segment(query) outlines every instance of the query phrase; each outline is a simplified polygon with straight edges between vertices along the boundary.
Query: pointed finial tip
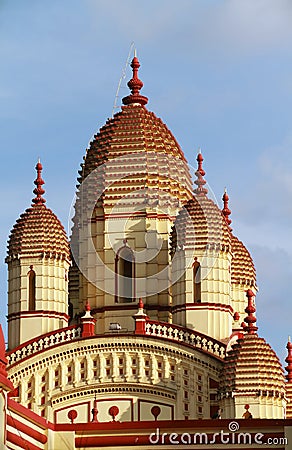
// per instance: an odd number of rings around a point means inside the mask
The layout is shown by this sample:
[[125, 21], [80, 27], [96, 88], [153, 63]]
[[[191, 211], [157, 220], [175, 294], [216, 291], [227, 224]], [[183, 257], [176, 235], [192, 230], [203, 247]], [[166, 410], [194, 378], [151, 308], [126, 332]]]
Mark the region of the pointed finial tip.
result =
[[41, 173], [43, 168], [39, 158], [35, 168], [37, 172], [37, 177], [34, 182], [34, 185], [35, 183], [36, 187], [33, 191], [33, 192], [36, 196], [32, 201], [35, 205], [43, 204], [47, 201], [41, 196], [45, 193], [45, 191], [42, 187], [45, 183], [41, 176]]
[[134, 48], [134, 57], [137, 57], [137, 50], [138, 49]]
[[201, 150], [199, 146], [197, 158], [196, 159], [198, 163], [198, 167], [195, 173], [197, 177], [196, 181], [195, 179], [195, 183], [198, 187], [194, 190], [195, 194], [202, 196], [206, 195], [208, 193], [208, 189], [203, 186], [206, 184], [206, 180], [203, 178], [205, 174], [205, 172], [203, 168], [203, 163], [204, 159]]
[[289, 334], [288, 338], [288, 342], [291, 342], [291, 336]]
[[227, 192], [227, 189], [225, 185], [224, 190], [224, 194], [228, 193]]
[[143, 82], [138, 78], [138, 72], [140, 65], [140, 64], [136, 55], [136, 48], [134, 51], [134, 57], [131, 63], [131, 66], [133, 71], [133, 75], [132, 77], [127, 84], [131, 91], [131, 94], [123, 98], [122, 101], [124, 105], [137, 104], [139, 104], [143, 106], [147, 104], [148, 100], [148, 98], [140, 94], [140, 90], [141, 90], [143, 86]]
[[85, 309], [86, 311], [90, 311], [91, 310], [90, 305], [88, 299], [86, 302]]

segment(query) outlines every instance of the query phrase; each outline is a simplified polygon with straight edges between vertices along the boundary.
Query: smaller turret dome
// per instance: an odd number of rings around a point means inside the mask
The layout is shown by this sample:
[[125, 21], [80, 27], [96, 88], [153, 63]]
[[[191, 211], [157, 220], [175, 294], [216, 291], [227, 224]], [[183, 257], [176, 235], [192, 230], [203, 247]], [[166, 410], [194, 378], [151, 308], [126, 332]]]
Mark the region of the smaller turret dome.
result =
[[257, 335], [256, 318], [254, 314], [256, 311], [254, 300], [254, 294], [249, 288], [246, 293], [248, 300], [248, 305], [245, 309], [247, 315], [242, 326], [245, 333], [237, 342], [227, 354], [224, 367], [222, 373], [221, 392], [229, 395], [236, 394], [250, 396], [281, 398], [285, 397], [285, 383], [284, 372], [279, 359], [268, 343]]
[[239, 284], [243, 284], [251, 286], [256, 286], [256, 273], [254, 265], [253, 260], [249, 252], [242, 242], [236, 237], [232, 234], [232, 240], [231, 242], [233, 259], [232, 257], [231, 276], [232, 283]]
[[8, 257], [13, 258], [18, 255], [27, 256], [33, 256], [47, 254], [52, 254], [58, 257], [69, 259], [70, 253], [68, 241], [65, 230], [58, 218], [50, 209], [45, 206], [45, 199], [41, 196], [45, 192], [42, 186], [44, 182], [41, 177], [42, 164], [39, 161], [36, 167], [38, 176], [34, 183], [36, 187], [33, 192], [37, 195], [32, 201], [32, 206], [25, 211], [16, 222], [11, 231], [8, 242]]
[[192, 248], [196, 251], [203, 251], [208, 248], [216, 248], [216, 250], [222, 250], [226, 251], [231, 250], [231, 232], [220, 209], [212, 200], [207, 197], [208, 190], [204, 187], [206, 183], [204, 179], [205, 172], [202, 167], [203, 157], [200, 151], [197, 158], [198, 164], [198, 170], [196, 171], [197, 179], [195, 183], [197, 187], [192, 198], [186, 203], [177, 216], [173, 228], [171, 238], [172, 243], [171, 252], [173, 255], [177, 248]]
[[245, 394], [267, 395], [274, 395], [274, 391], [281, 395], [285, 393], [285, 381], [282, 367], [279, 359], [269, 344], [262, 338], [255, 334], [246, 334], [243, 339], [240, 339], [233, 347], [226, 357], [225, 366], [222, 375], [222, 383], [221, 387], [222, 391]]

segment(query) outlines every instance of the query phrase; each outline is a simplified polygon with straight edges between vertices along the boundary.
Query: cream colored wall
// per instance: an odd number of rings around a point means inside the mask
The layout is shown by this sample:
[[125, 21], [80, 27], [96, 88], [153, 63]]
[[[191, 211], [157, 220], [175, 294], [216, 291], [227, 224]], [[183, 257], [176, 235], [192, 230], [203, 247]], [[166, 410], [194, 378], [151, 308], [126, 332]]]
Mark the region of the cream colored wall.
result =
[[[107, 217], [105, 221], [97, 221], [91, 225], [93, 243], [98, 255], [97, 257], [90, 247], [87, 238], [88, 230], [81, 230], [81, 234], [85, 234], [80, 240], [80, 253], [85, 271], [85, 276], [80, 276], [81, 283], [79, 308], [83, 309], [84, 302], [88, 299], [92, 308], [101, 308], [115, 305], [115, 260], [118, 250], [124, 246], [123, 239], [127, 238], [127, 244], [135, 253], [136, 295], [132, 302], [136, 303], [141, 296], [144, 302], [150, 305], [169, 306], [171, 302], [168, 289], [171, 284], [170, 279], [170, 270], [169, 237], [173, 221], [169, 218], [134, 217], [130, 208], [115, 208], [115, 214], [125, 214], [125, 218]], [[106, 311], [96, 316], [100, 320], [96, 327], [97, 332], [107, 332], [109, 322], [120, 321], [123, 328], [131, 330], [134, 325], [130, 314], [125, 314], [121, 306], [122, 311]], [[171, 318], [167, 311], [158, 312], [155, 308], [150, 313], [152, 319], [167, 321]], [[87, 281], [87, 274], [90, 280], [97, 280], [95, 286]], [[142, 207], [145, 214], [156, 212]], [[101, 212], [100, 208], [96, 212], [97, 217], [101, 218]], [[111, 213], [111, 208], [105, 209], [104, 214]], [[159, 278], [159, 274], [163, 271], [163, 282]], [[169, 210], [165, 212], [173, 213]], [[158, 207], [156, 211], [160, 212]]]
[[270, 419], [285, 419], [285, 414], [284, 416], [286, 401], [283, 399], [278, 397], [268, 396], [243, 395], [234, 397], [235, 409], [235, 418], [242, 418], [243, 414], [245, 411], [245, 406], [246, 404], [250, 405], [249, 411], [252, 413], [253, 418]]
[[234, 311], [234, 312], [238, 312], [240, 314], [240, 318], [238, 322], [234, 324], [235, 328], [239, 327], [246, 316], [245, 307], [246, 309], [248, 303], [247, 299], [246, 292], [249, 288], [250, 289], [254, 292], [255, 296], [258, 290], [254, 287], [247, 284], [238, 284], [232, 283], [232, 304]]
[[[233, 313], [226, 308], [217, 306], [217, 311], [211, 308], [216, 308], [216, 304], [221, 304], [232, 307], [231, 290], [231, 277], [230, 273], [231, 255], [229, 252], [207, 250], [200, 254], [188, 249], [179, 251], [172, 263], [172, 269], [173, 277], [179, 280], [172, 286], [172, 298], [173, 306], [180, 305], [185, 305], [183, 311], [173, 312], [173, 322], [182, 326], [194, 329], [202, 333], [219, 340], [223, 340], [229, 338], [232, 332]], [[193, 270], [192, 265], [195, 255], [201, 267], [201, 303], [207, 303], [211, 305], [207, 306], [200, 306], [200, 303], [188, 306], [188, 303], [194, 303], [193, 284]], [[179, 273], [183, 273], [182, 277], [178, 279]]]
[[268, 396], [260, 396], [256, 395], [256, 392], [250, 392], [250, 394], [237, 394], [235, 393], [233, 397], [224, 398], [220, 400], [220, 406], [222, 409], [222, 418], [231, 419], [242, 419], [245, 412], [246, 412], [245, 405], [250, 405], [249, 409], [254, 419], [285, 419], [285, 414], [286, 400], [278, 397]]
[[[180, 343], [162, 341], [157, 339], [113, 335], [101, 338], [91, 339], [68, 343], [45, 351], [39, 355], [31, 356], [27, 361], [19, 363], [9, 370], [9, 376], [12, 382], [20, 388], [19, 402], [25, 406], [31, 403], [34, 411], [40, 414], [43, 410], [47, 419], [54, 422], [54, 412], [66, 407], [67, 413], [60, 413], [62, 422], [69, 410], [78, 406], [80, 413], [77, 421], [83, 421], [87, 410], [82, 404], [89, 402], [91, 410], [95, 395], [104, 402], [102, 417], [106, 419], [107, 400], [113, 404], [131, 398], [134, 404], [134, 420], [138, 420], [138, 400], [150, 401], [152, 405], [163, 404], [162, 417], [168, 419], [171, 404], [174, 408], [174, 417], [179, 419], [190, 418], [210, 418], [209, 377], [218, 380], [221, 366], [220, 361], [197, 350], [185, 347]], [[145, 402], [142, 412], [146, 416], [148, 408]], [[123, 416], [125, 421], [128, 416], [126, 411]]]
[[27, 312], [26, 317], [13, 319], [13, 320], [8, 319], [8, 348], [12, 349], [24, 342], [36, 336], [68, 325], [65, 318], [44, 315], [43, 317], [37, 317], [33, 314], [28, 314], [28, 298], [29, 294], [28, 289], [28, 273], [32, 265], [36, 275], [36, 298], [35, 311], [49, 311], [64, 314], [68, 314], [68, 279], [69, 261], [52, 257], [48, 258], [25, 257], [8, 261], [8, 315], [21, 312]]

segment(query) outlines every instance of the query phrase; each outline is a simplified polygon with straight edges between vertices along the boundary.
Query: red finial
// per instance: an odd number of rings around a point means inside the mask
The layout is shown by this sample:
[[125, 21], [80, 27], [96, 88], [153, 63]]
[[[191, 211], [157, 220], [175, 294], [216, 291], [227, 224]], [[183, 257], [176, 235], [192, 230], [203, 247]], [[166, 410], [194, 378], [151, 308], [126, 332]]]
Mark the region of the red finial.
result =
[[45, 191], [42, 187], [43, 184], [45, 183], [41, 176], [42, 169], [42, 165], [39, 160], [38, 162], [35, 168], [36, 168], [37, 172], [37, 177], [34, 183], [37, 187], [33, 190], [33, 193], [36, 194], [36, 197], [31, 201], [35, 204], [42, 204], [46, 202], [46, 201], [42, 196], [45, 192]]
[[139, 304], [138, 305], [139, 309], [143, 309], [144, 308], [144, 304], [143, 303], [142, 298], [139, 298]]
[[224, 206], [222, 210], [222, 212], [224, 216], [226, 222], [229, 227], [232, 221], [229, 217], [229, 216], [231, 213], [231, 211], [228, 206], [229, 198], [226, 188], [225, 187], [223, 196], [222, 198]]
[[128, 86], [131, 90], [131, 94], [130, 95], [123, 98], [122, 101], [124, 105], [127, 105], [135, 103], [139, 103], [143, 105], [147, 104], [148, 100], [148, 98], [144, 96], [140, 95], [140, 90], [143, 86], [143, 82], [138, 78], [138, 70], [140, 66], [139, 60], [138, 59], [135, 53], [135, 55], [131, 63], [131, 66], [133, 70], [133, 75], [132, 79], [128, 82]]
[[202, 196], [207, 194], [208, 190], [203, 186], [206, 184], [206, 180], [204, 180], [205, 171], [204, 170], [202, 164], [203, 166], [203, 161], [204, 159], [201, 153], [201, 151], [199, 148], [199, 152], [197, 157], [198, 167], [197, 171], [195, 173], [196, 177], [197, 175], [197, 180], [195, 180], [195, 184], [198, 186], [194, 191], [196, 194]]
[[257, 329], [259, 328], [255, 326], [256, 320], [256, 316], [255, 318], [254, 314], [256, 311], [253, 298], [254, 298], [254, 294], [252, 290], [248, 289], [246, 293], [246, 294], [248, 298], [248, 305], [245, 309], [245, 311], [248, 315], [244, 320], [247, 324], [246, 328], [245, 326], [245, 332], [246, 330], [248, 334], [256, 334]]
[[291, 382], [292, 380], [292, 344], [289, 335], [288, 340], [288, 342], [286, 347], [288, 351], [288, 355], [286, 359], [285, 360], [288, 364], [285, 368], [287, 372], [286, 378], [288, 382]]
[[90, 305], [88, 300], [87, 299], [85, 307], [85, 311], [91, 311]]

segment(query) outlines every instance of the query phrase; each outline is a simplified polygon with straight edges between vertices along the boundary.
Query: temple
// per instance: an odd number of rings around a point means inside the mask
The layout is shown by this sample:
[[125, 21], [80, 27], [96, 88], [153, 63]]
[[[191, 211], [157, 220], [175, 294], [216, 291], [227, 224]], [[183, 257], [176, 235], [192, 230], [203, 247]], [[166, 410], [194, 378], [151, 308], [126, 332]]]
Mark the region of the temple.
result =
[[197, 165], [193, 181], [188, 163], [178, 142], [163, 121], [147, 109], [148, 98], [140, 93], [143, 84], [139, 77], [140, 62], [135, 55], [131, 64], [133, 75], [128, 84], [130, 92], [123, 100], [122, 109], [106, 122], [89, 144], [79, 170], [73, 221], [70, 240], [58, 218], [46, 205], [42, 163], [37, 161], [33, 203], [17, 220], [9, 236], [6, 262], [8, 267], [8, 349], [0, 327], [0, 448], [42, 450], [119, 448], [166, 448], [164, 444], [180, 448], [217, 443], [215, 448], [261, 448], [261, 444], [269, 444], [269, 448], [288, 449], [292, 443], [292, 345], [289, 339], [286, 375], [275, 352], [259, 333], [256, 323], [256, 271], [250, 253], [231, 228], [229, 197], [225, 188], [220, 206], [209, 196], [205, 170], [207, 166], [200, 150], [189, 163]]

